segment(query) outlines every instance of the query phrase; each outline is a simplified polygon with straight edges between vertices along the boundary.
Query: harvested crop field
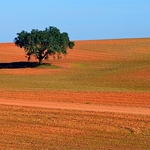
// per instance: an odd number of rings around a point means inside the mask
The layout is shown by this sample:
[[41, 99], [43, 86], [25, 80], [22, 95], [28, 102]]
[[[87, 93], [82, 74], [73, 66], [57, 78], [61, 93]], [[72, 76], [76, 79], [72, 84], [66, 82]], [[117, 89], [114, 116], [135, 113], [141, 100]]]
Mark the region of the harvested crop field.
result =
[[[0, 95], [1, 119], [0, 126], [4, 126], [0, 132], [0, 149], [30, 149], [34, 148], [39, 149], [68, 149], [149, 149], [150, 131], [149, 123], [150, 119], [150, 38], [144, 39], [129, 39], [107, 40], [75, 41], [75, 48], [68, 51], [68, 55], [59, 60], [53, 60], [51, 57], [49, 61], [44, 61], [45, 65], [37, 66], [37, 61], [33, 56], [30, 63], [27, 62], [24, 50], [17, 47], [12, 43], [0, 43]], [[24, 123], [23, 118], [30, 117], [31, 123]], [[41, 118], [42, 112], [45, 119], [42, 124], [37, 120]], [[19, 127], [24, 126], [27, 132], [25, 134], [20, 128], [16, 128], [15, 125]], [[45, 113], [50, 115], [49, 117], [53, 123], [50, 123]], [[80, 106], [84, 107], [84, 109], [74, 109]], [[30, 135], [34, 130], [38, 133], [36, 134]], [[45, 103], [48, 107], [42, 107]], [[57, 107], [62, 104], [64, 107]], [[86, 125], [89, 119], [89, 126]], [[86, 135], [82, 133], [80, 132], [86, 132]], [[65, 126], [62, 130], [63, 123]], [[54, 114], [58, 114], [54, 118]], [[82, 122], [78, 126], [78, 122]], [[51, 134], [55, 133], [55, 137]], [[36, 116], [33, 115], [36, 111]], [[10, 143], [7, 142], [11, 139]], [[115, 109], [118, 111], [113, 111]], [[53, 122], [58, 122], [57, 124]], [[90, 139], [95, 139], [94, 141]], [[14, 135], [15, 139], [13, 140]]]
[[47, 149], [66, 150], [71, 149], [75, 150], [80, 149], [84, 150], [111, 149], [116, 149], [123, 150], [127, 149], [138, 150], [149, 149], [150, 145], [149, 141], [150, 135], [150, 117], [146, 115], [138, 115], [114, 113], [104, 113], [84, 111], [80, 111], [57, 109], [46, 109], [30, 107], [24, 107], [1, 105], [0, 108], [0, 145], [1, 149]]

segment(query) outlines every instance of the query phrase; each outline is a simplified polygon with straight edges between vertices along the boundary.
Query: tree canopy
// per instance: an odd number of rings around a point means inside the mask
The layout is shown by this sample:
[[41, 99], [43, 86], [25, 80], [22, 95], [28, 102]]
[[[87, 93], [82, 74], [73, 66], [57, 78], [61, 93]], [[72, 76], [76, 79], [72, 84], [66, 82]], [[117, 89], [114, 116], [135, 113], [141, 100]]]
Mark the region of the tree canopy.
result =
[[37, 29], [32, 29], [32, 31], [30, 32], [22, 31], [19, 33], [17, 33], [17, 37], [14, 40], [15, 45], [21, 48], [24, 48], [25, 51], [28, 59], [29, 61], [31, 57], [31, 55], [35, 55], [35, 56], [39, 61], [39, 63], [41, 66], [43, 58], [44, 59], [48, 59], [50, 55], [51, 56], [59, 58], [57, 59], [61, 58], [62, 53], [64, 55], [68, 54], [67, 53], [67, 48], [71, 49], [75, 46], [74, 42], [70, 41], [68, 34], [65, 32], [61, 33], [60, 30], [55, 27], [50, 26], [50, 27], [42, 31]]

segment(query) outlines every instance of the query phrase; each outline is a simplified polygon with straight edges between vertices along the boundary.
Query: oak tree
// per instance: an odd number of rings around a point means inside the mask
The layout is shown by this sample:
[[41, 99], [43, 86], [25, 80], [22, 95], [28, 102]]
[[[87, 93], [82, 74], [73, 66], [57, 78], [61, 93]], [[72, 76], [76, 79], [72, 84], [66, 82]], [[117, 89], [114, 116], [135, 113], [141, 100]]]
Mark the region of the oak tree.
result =
[[17, 33], [17, 37], [14, 40], [15, 45], [21, 47], [19, 48], [24, 48], [25, 51], [28, 59], [29, 61], [31, 57], [31, 55], [35, 55], [35, 56], [39, 61], [39, 63], [41, 66], [43, 58], [44, 59], [48, 59], [50, 55], [51, 56], [59, 58], [57, 59], [61, 58], [62, 53], [64, 55], [68, 54], [67, 53], [67, 48], [71, 49], [75, 46], [74, 42], [70, 41], [68, 34], [65, 32], [61, 33], [60, 30], [55, 27], [50, 26], [50, 27], [42, 31], [43, 30], [32, 29], [32, 31], [30, 32], [22, 31], [19, 33]]

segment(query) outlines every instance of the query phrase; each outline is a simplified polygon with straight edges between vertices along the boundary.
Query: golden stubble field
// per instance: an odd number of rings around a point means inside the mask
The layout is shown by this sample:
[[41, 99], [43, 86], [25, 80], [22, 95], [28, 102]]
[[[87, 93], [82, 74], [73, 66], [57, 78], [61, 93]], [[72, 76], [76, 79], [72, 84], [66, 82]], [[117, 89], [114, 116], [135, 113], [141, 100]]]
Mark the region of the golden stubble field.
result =
[[[15, 47], [13, 43], [0, 43], [0, 99], [13, 100], [19, 100], [28, 101], [55, 102], [57, 103], [62, 102], [74, 104], [79, 103], [81, 104], [111, 106], [140, 108], [150, 109], [150, 39], [131, 39], [107, 40], [75, 41], [76, 47], [72, 50], [68, 51], [68, 55], [60, 60], [55, 60], [51, 59], [44, 62], [52, 65], [33, 68], [9, 68], [15, 62], [26, 62], [24, 50]], [[4, 105], [0, 105], [0, 114], [1, 119], [0, 124], [0, 148], [3, 149], [149, 149], [150, 131], [150, 115], [135, 115], [123, 113], [115, 113], [101, 112], [96, 112], [55, 109], [50, 109], [39, 108], [40, 106], [31, 107], [15, 106], [14, 102], [14, 106]], [[33, 62], [36, 61], [34, 57], [30, 60]]]

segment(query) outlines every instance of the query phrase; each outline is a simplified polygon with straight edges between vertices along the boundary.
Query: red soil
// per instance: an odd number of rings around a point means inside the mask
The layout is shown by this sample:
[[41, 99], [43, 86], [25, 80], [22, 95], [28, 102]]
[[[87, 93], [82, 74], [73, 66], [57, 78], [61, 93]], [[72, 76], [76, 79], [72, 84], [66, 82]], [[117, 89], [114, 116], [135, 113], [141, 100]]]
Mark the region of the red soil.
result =
[[28, 100], [29, 101], [16, 100], [12, 100], [0, 99], [0, 104], [10, 105], [21, 106], [26, 106], [35, 107], [46, 108], [63, 109], [74, 110], [87, 111], [104, 112], [110, 112], [121, 113], [128, 114], [145, 115], [150, 115], [150, 110], [149, 108], [145, 108], [129, 107], [108, 106], [104, 105], [97, 105], [87, 104], [73, 103], [55, 102], [47, 102], [37, 101], [39, 100], [34, 101]]
[[4, 99], [21, 100], [28, 101], [30, 100], [35, 101], [37, 100], [43, 102], [63, 102], [72, 103], [91, 104], [101, 105], [118, 106], [137, 107], [139, 107], [150, 108], [150, 93], [130, 92], [83, 92], [55, 91], [40, 91], [36, 92], [28, 91], [0, 91], [0, 99]]
[[[62, 108], [77, 109], [82, 103], [82, 110], [89, 110], [89, 107], [92, 107], [92, 110], [103, 109], [103, 111], [107, 111], [111, 110], [112, 111], [116, 109], [118, 112], [122, 112], [127, 113], [128, 107], [138, 107], [140, 109], [134, 108], [134, 112], [130, 109], [129, 109], [132, 113], [143, 111], [143, 106], [147, 112], [144, 114], [150, 114], [149, 110], [150, 106], [150, 93], [138, 92], [80, 92], [58, 91], [53, 91], [49, 92], [43, 91], [36, 92], [28, 91], [9, 91], [1, 89], [0, 94], [0, 98], [1, 104], [22, 105], [32, 106], [36, 107], [40, 107], [48, 105], [49, 108], [56, 106], [59, 108], [57, 102], [62, 105], [61, 110]], [[96, 42], [99, 44], [114, 44], [114, 41], [109, 40], [107, 41], [83, 41], [77, 41], [75, 50], [69, 52], [69, 56], [58, 61], [51, 60], [50, 62], [54, 65], [60, 66], [64, 68], [70, 68], [72, 62], [76, 62], [95, 61], [109, 61], [120, 60], [131, 59], [126, 55], [121, 57], [116, 53], [109, 53], [102, 51], [99, 56], [96, 52], [85, 51], [84, 46], [85, 42], [91, 45]], [[26, 61], [25, 54], [23, 50], [18, 48], [11, 43], [0, 44], [0, 48], [1, 52], [0, 61], [3, 62]], [[55, 70], [50, 70], [50, 71], [42, 69], [32, 69], [32, 73], [30, 69], [18, 69], [10, 71], [14, 74], [34, 74], [39, 73], [37, 74], [50, 73], [55, 73], [63, 71], [63, 69]], [[135, 77], [140, 78], [144, 76], [146, 78], [150, 78], [150, 72], [147, 72], [147, 70], [143, 70]], [[126, 44], [130, 43], [130, 40], [116, 40], [115, 43], [119, 43]], [[10, 73], [6, 68], [5, 70], [0, 70], [4, 73]], [[107, 107], [101, 107], [96, 105], [107, 105]], [[144, 54], [149, 52], [144, 49], [143, 50]], [[13, 101], [11, 103], [7, 101], [8, 99]], [[34, 104], [30, 104], [31, 99]], [[82, 46], [83, 49], [78, 49]], [[65, 103], [59, 103], [61, 102], [67, 102]], [[90, 105], [84, 105], [88, 103]], [[111, 106], [112, 107], [108, 107], [108, 105]], [[126, 108], [121, 106], [126, 106]]]

